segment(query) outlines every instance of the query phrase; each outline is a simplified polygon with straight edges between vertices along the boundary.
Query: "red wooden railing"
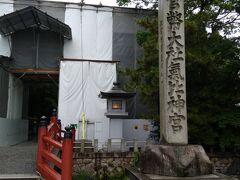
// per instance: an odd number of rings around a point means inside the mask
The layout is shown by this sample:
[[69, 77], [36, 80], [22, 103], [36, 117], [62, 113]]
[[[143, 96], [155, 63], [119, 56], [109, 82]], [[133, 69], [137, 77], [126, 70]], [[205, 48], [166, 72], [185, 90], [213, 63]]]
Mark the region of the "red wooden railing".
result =
[[[58, 122], [56, 115], [51, 117], [50, 123], [47, 127], [47, 122], [45, 118], [42, 118], [38, 129], [38, 141], [37, 160], [36, 167], [37, 165], [37, 170], [45, 180], [72, 180], [72, 162], [73, 146], [73, 142], [75, 139], [75, 127], [71, 126], [65, 128], [66, 131], [61, 130], [61, 123]], [[61, 158], [52, 153], [54, 149], [58, 149], [62, 152], [61, 154]], [[55, 169], [49, 165], [53, 164], [61, 170], [59, 174]], [[64, 137], [61, 136], [62, 133], [64, 133]]]

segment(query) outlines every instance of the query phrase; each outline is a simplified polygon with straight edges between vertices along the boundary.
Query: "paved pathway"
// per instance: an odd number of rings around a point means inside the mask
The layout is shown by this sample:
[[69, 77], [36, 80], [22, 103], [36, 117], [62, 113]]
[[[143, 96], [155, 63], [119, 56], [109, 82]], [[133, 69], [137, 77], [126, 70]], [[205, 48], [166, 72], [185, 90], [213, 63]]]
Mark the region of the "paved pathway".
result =
[[34, 174], [35, 172], [36, 167], [35, 165], [37, 149], [37, 142], [26, 142], [14, 146], [4, 147], [0, 147], [0, 174], [23, 174], [25, 173], [30, 174]]

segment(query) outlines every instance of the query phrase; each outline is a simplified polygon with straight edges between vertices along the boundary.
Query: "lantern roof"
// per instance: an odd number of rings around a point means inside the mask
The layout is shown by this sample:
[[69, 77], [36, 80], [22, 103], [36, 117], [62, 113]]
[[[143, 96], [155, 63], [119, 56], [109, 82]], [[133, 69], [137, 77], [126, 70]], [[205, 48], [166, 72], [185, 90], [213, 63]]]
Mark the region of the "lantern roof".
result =
[[121, 98], [126, 99], [134, 97], [136, 93], [134, 92], [127, 92], [123, 90], [120, 88], [120, 84], [118, 82], [114, 82], [113, 85], [112, 89], [111, 90], [107, 92], [103, 92], [101, 91], [99, 95], [100, 98], [108, 99], [109, 98]]

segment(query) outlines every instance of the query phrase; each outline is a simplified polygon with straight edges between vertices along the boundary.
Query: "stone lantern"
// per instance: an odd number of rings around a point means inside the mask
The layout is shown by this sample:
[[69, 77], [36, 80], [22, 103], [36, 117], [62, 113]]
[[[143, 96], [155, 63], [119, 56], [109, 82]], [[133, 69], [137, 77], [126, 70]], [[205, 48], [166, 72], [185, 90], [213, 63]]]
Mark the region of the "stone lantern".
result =
[[107, 117], [113, 119], [126, 118], [128, 117], [128, 113], [126, 110], [126, 100], [135, 96], [136, 93], [123, 91], [119, 86], [119, 83], [115, 82], [113, 83], [113, 87], [110, 91], [106, 92], [100, 92], [100, 98], [101, 98], [107, 99], [107, 111], [105, 114]]

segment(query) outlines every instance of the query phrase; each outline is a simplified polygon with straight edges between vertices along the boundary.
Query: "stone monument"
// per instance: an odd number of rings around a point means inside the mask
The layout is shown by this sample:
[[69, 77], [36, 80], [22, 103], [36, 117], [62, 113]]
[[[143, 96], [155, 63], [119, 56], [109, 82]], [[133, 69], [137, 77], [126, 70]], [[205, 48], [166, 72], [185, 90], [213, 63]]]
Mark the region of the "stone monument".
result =
[[159, 50], [160, 94], [160, 130], [161, 136], [159, 145], [148, 145], [140, 158], [140, 169], [142, 173], [149, 174], [155, 174], [163, 176], [186, 177], [191, 177], [211, 174], [213, 170], [212, 164], [201, 145], [188, 145], [187, 111], [186, 100], [186, 87], [185, 64], [185, 46], [184, 23], [184, 0], [159, 0], [159, 42], [160, 46]]
[[161, 142], [169, 144], [188, 144], [187, 116], [186, 99], [185, 60], [185, 49], [184, 26], [184, 8], [183, 6], [184, 0], [159, 0], [159, 46], [160, 44], [159, 52], [160, 92], [160, 112]]

